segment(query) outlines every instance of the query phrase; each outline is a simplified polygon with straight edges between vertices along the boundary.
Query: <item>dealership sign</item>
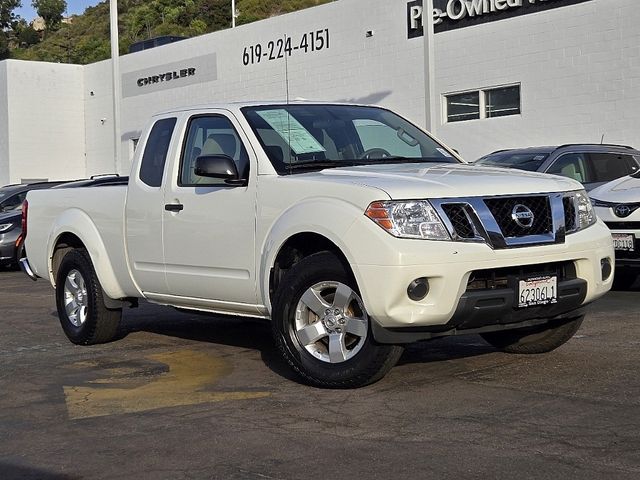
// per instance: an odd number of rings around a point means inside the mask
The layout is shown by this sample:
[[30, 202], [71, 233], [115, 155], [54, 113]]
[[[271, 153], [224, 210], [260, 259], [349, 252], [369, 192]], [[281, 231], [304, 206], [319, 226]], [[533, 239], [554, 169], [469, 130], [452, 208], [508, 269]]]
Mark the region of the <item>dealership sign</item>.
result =
[[[503, 19], [585, 2], [590, 0], [433, 0], [433, 20], [435, 33]], [[423, 12], [424, 8], [422, 0], [412, 0], [407, 5], [408, 38], [423, 36]]]
[[204, 83], [217, 80], [217, 55], [213, 53], [197, 57], [194, 57], [171, 63], [162, 63], [146, 69], [123, 73], [122, 78], [122, 94], [123, 98], [161, 91], [173, 88]]

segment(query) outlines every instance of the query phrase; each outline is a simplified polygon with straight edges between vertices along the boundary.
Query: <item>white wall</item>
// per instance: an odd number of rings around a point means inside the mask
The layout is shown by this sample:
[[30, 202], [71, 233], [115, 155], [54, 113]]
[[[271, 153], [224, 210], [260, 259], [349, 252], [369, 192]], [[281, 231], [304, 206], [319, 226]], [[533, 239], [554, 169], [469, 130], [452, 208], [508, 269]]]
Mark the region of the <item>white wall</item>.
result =
[[84, 88], [82, 96], [84, 102], [86, 167], [87, 176], [111, 173], [116, 173], [114, 154], [114, 139], [112, 81], [111, 61], [107, 60], [84, 67]]
[[[180, 80], [172, 80], [173, 88], [141, 87], [142, 94], [125, 97], [122, 103], [122, 122], [124, 163], [128, 166], [128, 139], [136, 136], [153, 113], [177, 107], [206, 103], [251, 100], [284, 100], [287, 96], [285, 67], [288, 67], [289, 95], [291, 99], [299, 97], [313, 100], [346, 101], [383, 104], [399, 111], [420, 123], [424, 123], [424, 67], [422, 39], [407, 40], [406, 3], [384, 0], [343, 0], [336, 2], [195, 38], [121, 57], [122, 79], [129, 80], [131, 71], [150, 75], [164, 72], [163, 65], [182, 64], [189, 68], [190, 60], [216, 53], [217, 79], [180, 87]], [[304, 33], [329, 28], [330, 48], [304, 54], [299, 48], [285, 59], [269, 60], [265, 58], [253, 65], [243, 66], [243, 49], [260, 43], [266, 50], [269, 41], [274, 41], [286, 34], [293, 39], [292, 46], [298, 44]], [[89, 169], [107, 162], [102, 158], [109, 148], [106, 136], [111, 131], [95, 121], [99, 117], [110, 118], [110, 102], [97, 95], [87, 99], [87, 152]], [[98, 92], [110, 88], [110, 61], [86, 66], [85, 90]], [[127, 84], [122, 89], [129, 92], [138, 87]], [[366, 38], [366, 31], [373, 31], [373, 36]]]
[[22, 62], [9, 60], [3, 63], [8, 76], [7, 88], [8, 106], [6, 110], [9, 133], [10, 182], [15, 183], [24, 178], [70, 179], [83, 178], [86, 174], [84, 151], [85, 123], [84, 116], [84, 107], [81, 95], [83, 88], [83, 67], [75, 65], [68, 65], [39, 62]]
[[522, 115], [508, 117], [443, 124], [437, 130], [438, 135], [470, 160], [500, 148], [561, 144], [579, 142], [599, 143], [603, 134], [607, 143], [630, 144], [640, 149], [640, 11], [637, 0], [596, 0], [509, 19], [441, 33], [435, 34], [436, 72], [436, 89], [442, 95], [451, 92], [521, 82]]
[[7, 62], [0, 62], [0, 186], [10, 183], [9, 139], [9, 124], [8, 111], [7, 66]]

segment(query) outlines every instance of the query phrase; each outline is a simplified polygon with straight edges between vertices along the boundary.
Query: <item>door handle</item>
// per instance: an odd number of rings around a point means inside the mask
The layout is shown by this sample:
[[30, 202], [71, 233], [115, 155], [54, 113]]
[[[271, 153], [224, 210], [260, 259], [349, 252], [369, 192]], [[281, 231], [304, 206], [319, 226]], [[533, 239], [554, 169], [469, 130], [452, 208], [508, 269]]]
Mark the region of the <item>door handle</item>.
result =
[[182, 204], [165, 204], [165, 210], [167, 211], [176, 213], [181, 211], [184, 209], [184, 205]]

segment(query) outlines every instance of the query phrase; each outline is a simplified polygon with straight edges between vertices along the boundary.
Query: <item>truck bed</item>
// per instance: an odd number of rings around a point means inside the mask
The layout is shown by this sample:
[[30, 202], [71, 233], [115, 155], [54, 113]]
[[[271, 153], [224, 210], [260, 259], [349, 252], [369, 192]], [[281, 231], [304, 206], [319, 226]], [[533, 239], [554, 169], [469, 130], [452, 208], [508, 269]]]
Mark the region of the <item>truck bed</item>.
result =
[[46, 252], [51, 252], [64, 231], [77, 236], [88, 247], [90, 255], [99, 273], [104, 266], [111, 275], [102, 274], [104, 278], [100, 278], [109, 297], [118, 298], [139, 294], [129, 274], [124, 241], [125, 233], [124, 210], [128, 186], [124, 184], [107, 184], [89, 187], [50, 189], [46, 191], [33, 191], [28, 194], [27, 200], [29, 204], [28, 231], [26, 242], [26, 252], [35, 274], [43, 278], [50, 278], [54, 285], [55, 281], [51, 273], [51, 260]]

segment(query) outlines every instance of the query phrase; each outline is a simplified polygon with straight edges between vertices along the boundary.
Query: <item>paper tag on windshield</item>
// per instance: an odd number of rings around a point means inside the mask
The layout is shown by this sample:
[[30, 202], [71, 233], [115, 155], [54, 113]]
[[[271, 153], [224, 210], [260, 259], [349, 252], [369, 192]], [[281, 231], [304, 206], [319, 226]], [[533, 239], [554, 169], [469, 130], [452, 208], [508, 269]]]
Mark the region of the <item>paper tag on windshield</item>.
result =
[[445, 149], [441, 148], [436, 148], [436, 150], [442, 154], [444, 156], [449, 158], [453, 158], [453, 156], [448, 152]]
[[260, 110], [255, 112], [261, 117], [288, 143], [295, 154], [299, 154], [325, 152], [323, 147], [308, 130], [284, 109], [275, 109], [273, 110]]

